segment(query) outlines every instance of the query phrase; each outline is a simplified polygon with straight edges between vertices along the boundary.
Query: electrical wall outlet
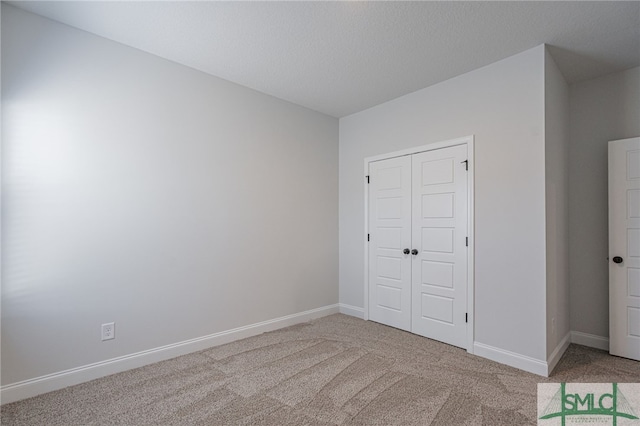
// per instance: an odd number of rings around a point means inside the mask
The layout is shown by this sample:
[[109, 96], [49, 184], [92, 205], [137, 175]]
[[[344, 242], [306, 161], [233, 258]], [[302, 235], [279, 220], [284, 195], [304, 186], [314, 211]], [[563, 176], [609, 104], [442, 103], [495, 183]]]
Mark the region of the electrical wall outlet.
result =
[[102, 341], [108, 340], [115, 339], [115, 324], [116, 323], [112, 322], [110, 323], [106, 323], [101, 325], [101, 331]]

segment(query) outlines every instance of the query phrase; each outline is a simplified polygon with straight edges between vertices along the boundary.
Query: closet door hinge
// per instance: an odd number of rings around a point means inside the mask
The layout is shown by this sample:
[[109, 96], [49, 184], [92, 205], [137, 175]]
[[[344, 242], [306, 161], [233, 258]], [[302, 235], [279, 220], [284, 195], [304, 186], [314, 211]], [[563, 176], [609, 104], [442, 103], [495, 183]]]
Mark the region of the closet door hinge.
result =
[[465, 243], [468, 248], [468, 237], [466, 237], [466, 242]]
[[367, 184], [371, 183], [370, 182], [370, 177], [368, 174], [366, 177], [367, 181]]
[[468, 323], [468, 313], [465, 313], [465, 323]]
[[367, 234], [367, 241], [370, 241], [370, 234]]
[[468, 171], [468, 160], [465, 160], [460, 163], [464, 163], [465, 165], [465, 170]]

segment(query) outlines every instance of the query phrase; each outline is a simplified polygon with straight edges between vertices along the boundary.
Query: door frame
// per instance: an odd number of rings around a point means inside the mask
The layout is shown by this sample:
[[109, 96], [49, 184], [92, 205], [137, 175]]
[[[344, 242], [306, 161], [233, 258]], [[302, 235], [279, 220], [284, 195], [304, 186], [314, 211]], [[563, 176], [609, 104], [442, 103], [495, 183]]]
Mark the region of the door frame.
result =
[[445, 148], [461, 145], [467, 145], [468, 166], [467, 182], [468, 186], [467, 203], [467, 221], [469, 241], [467, 263], [467, 310], [468, 314], [467, 333], [467, 344], [466, 349], [468, 353], [473, 353], [475, 329], [474, 324], [474, 269], [475, 261], [474, 196], [475, 189], [474, 184], [475, 165], [474, 156], [474, 134], [464, 137], [431, 143], [420, 146], [364, 158], [364, 177], [363, 181], [364, 189], [364, 304], [363, 320], [369, 320], [369, 245], [367, 237], [369, 233], [369, 193], [368, 188], [369, 164], [373, 162]]

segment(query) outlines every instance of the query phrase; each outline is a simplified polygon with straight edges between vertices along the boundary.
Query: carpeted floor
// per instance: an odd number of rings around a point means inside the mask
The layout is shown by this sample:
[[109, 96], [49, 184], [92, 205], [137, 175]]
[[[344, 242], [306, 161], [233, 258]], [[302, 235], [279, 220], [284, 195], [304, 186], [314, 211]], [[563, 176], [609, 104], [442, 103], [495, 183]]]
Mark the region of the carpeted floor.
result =
[[291, 425], [515, 425], [536, 424], [536, 391], [538, 382], [640, 382], [640, 362], [610, 356], [606, 352], [575, 345], [571, 345], [549, 379], [538, 376], [467, 354], [464, 350], [371, 322], [339, 314], [96, 380], [1, 407], [1, 425], [246, 425], [250, 424]]

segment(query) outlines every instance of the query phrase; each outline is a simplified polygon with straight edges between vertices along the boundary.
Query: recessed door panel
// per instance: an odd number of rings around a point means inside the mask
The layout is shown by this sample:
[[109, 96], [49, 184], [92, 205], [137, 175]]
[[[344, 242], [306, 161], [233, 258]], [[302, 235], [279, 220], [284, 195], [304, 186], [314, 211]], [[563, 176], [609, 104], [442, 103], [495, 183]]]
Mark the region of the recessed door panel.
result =
[[379, 191], [391, 190], [396, 189], [402, 189], [403, 177], [403, 173], [409, 173], [408, 171], [403, 169], [400, 165], [396, 167], [381, 168], [378, 172], [376, 176], [377, 186]]
[[378, 247], [382, 249], [388, 249], [397, 250], [402, 248], [402, 228], [390, 228], [380, 227], [377, 231], [377, 239]]
[[628, 198], [628, 219], [640, 219], [640, 190], [630, 190], [627, 192]]
[[403, 211], [403, 201], [402, 197], [394, 197], [384, 198], [382, 197], [378, 199], [378, 219], [402, 219]]
[[422, 284], [448, 288], [453, 288], [454, 264], [447, 262], [439, 262], [423, 260], [422, 263]]
[[440, 193], [438, 194], [426, 194], [422, 196], [422, 213], [424, 218], [454, 218], [455, 193]]
[[635, 229], [627, 229], [628, 256], [629, 257], [633, 257], [637, 258], [640, 257], [640, 229]]
[[423, 186], [438, 185], [449, 183], [452, 183], [454, 179], [454, 166], [452, 158], [444, 158], [440, 159], [437, 159], [425, 161], [420, 164], [421, 181]]
[[626, 152], [627, 162], [627, 179], [629, 180], [640, 179], [640, 150], [630, 150]]
[[640, 297], [640, 268], [628, 268], [628, 296], [636, 297]]
[[402, 306], [402, 289], [380, 285], [378, 285], [377, 290], [377, 305], [380, 307], [390, 309], [397, 312], [401, 312]]
[[632, 307], [628, 307], [627, 312], [628, 336], [633, 337], [640, 337], [640, 308]]
[[454, 234], [455, 230], [451, 228], [423, 227], [421, 236], [422, 244], [422, 251], [436, 253], [453, 253], [454, 247]]
[[378, 256], [377, 261], [378, 275], [383, 278], [398, 280], [398, 281], [402, 279], [402, 259], [396, 257]]
[[453, 299], [451, 298], [438, 296], [423, 292], [422, 297], [421, 313], [424, 319], [438, 321], [445, 324], [453, 325]]

